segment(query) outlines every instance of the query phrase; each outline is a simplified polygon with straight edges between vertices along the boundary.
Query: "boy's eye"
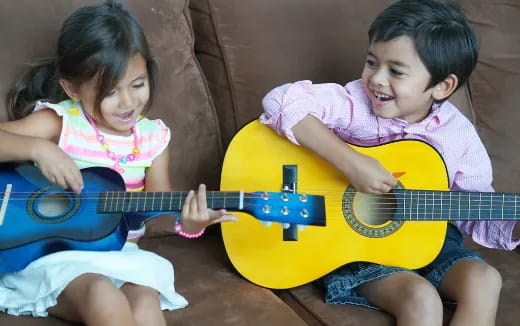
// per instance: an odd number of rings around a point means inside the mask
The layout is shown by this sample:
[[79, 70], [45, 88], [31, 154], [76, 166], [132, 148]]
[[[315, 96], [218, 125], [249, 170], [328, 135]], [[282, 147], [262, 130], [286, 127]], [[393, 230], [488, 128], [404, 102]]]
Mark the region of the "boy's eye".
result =
[[404, 75], [404, 73], [398, 70], [392, 68], [391, 70], [390, 68], [390, 72], [394, 75], [396, 76], [400, 76]]
[[374, 67], [376, 66], [376, 62], [375, 61], [371, 59], [367, 59], [366, 61], [366, 65], [370, 67]]

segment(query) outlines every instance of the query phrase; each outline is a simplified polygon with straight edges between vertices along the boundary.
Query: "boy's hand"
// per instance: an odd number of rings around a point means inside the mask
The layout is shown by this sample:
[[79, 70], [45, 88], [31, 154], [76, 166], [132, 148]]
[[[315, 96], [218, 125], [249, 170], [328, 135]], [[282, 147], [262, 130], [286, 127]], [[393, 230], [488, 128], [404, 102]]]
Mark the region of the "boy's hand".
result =
[[70, 189], [76, 193], [80, 193], [83, 187], [83, 183], [82, 176], [79, 169], [71, 158], [55, 144], [49, 141], [41, 139], [42, 140], [37, 142], [32, 150], [32, 159], [38, 166], [42, 173], [48, 180], [65, 189]]
[[369, 156], [363, 154], [357, 153], [356, 158], [350, 162], [349, 173], [345, 173], [351, 184], [357, 191], [365, 193], [380, 194], [389, 192], [399, 181], [375, 159]]
[[197, 193], [192, 190], [188, 193], [181, 212], [181, 218], [182, 230], [187, 233], [193, 234], [197, 233], [204, 228], [210, 225], [222, 222], [232, 221], [236, 221], [237, 217], [231, 214], [227, 214], [226, 210], [222, 209], [217, 211], [207, 208], [206, 189], [205, 185], [201, 184]]

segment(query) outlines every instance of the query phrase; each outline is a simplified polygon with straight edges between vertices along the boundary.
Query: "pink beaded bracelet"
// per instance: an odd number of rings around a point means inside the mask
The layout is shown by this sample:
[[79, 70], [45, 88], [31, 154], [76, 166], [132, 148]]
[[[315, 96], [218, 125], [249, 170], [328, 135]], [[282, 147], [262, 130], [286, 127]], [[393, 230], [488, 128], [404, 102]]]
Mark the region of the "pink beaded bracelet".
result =
[[186, 238], [191, 238], [189, 239], [197, 238], [203, 235], [205, 231], [205, 228], [198, 232], [193, 234], [187, 233], [182, 230], [182, 226], [180, 222], [177, 219], [175, 222], [175, 231], [180, 235]]

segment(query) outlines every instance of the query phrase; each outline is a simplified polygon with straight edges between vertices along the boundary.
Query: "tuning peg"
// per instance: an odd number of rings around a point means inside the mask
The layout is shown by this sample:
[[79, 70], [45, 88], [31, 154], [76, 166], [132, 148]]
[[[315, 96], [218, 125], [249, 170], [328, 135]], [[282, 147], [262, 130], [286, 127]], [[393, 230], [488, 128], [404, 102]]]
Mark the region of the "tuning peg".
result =
[[302, 225], [298, 224], [297, 226], [299, 231], [302, 231], [306, 229], [306, 225]]
[[282, 228], [284, 229], [288, 229], [290, 226], [290, 224], [288, 223], [280, 223]]
[[272, 224], [272, 222], [268, 221], [261, 221], [261, 222], [264, 226], [265, 227], [270, 227]]

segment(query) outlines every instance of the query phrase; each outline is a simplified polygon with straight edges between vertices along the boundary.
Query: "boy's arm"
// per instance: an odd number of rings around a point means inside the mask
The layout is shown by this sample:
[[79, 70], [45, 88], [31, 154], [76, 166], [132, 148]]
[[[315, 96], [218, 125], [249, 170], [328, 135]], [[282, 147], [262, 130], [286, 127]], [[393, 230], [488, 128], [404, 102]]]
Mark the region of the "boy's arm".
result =
[[[461, 157], [459, 170], [455, 177], [451, 190], [460, 191], [493, 192], [492, 181], [492, 169], [491, 162], [485, 148], [475, 131], [472, 135], [472, 132], [462, 132], [467, 136], [469, 146], [463, 156]], [[457, 221], [456, 224], [462, 232], [472, 237], [475, 242], [486, 247], [511, 250], [517, 247], [520, 243], [520, 227], [516, 221], [495, 221], [487, 220], [485, 221]]]
[[388, 192], [397, 182], [390, 172], [383, 168], [381, 164], [376, 160], [370, 157], [357, 152], [347, 145], [339, 138], [330, 131], [323, 123], [313, 116], [309, 115], [296, 124], [292, 130], [297, 141], [305, 147], [308, 148], [327, 161], [345, 175], [348, 179], [351, 185], [358, 191], [366, 193], [375, 193], [379, 194]]
[[[367, 107], [354, 110], [355, 105], [365, 105], [363, 100], [357, 99], [349, 93], [345, 87], [337, 84], [313, 84], [309, 81], [302, 81], [291, 84], [285, 84], [274, 89], [265, 96], [262, 103], [265, 111], [260, 117], [260, 121], [285, 136], [294, 143], [303, 145], [313, 151], [343, 173], [356, 190], [367, 193], [382, 193], [387, 192], [398, 182], [391, 174], [382, 167], [380, 163], [370, 157], [360, 154], [344, 143], [339, 137], [332, 133], [329, 129], [348, 131], [353, 119], [358, 115], [367, 114]], [[352, 87], [361, 89], [362, 85], [358, 82], [353, 82]]]

